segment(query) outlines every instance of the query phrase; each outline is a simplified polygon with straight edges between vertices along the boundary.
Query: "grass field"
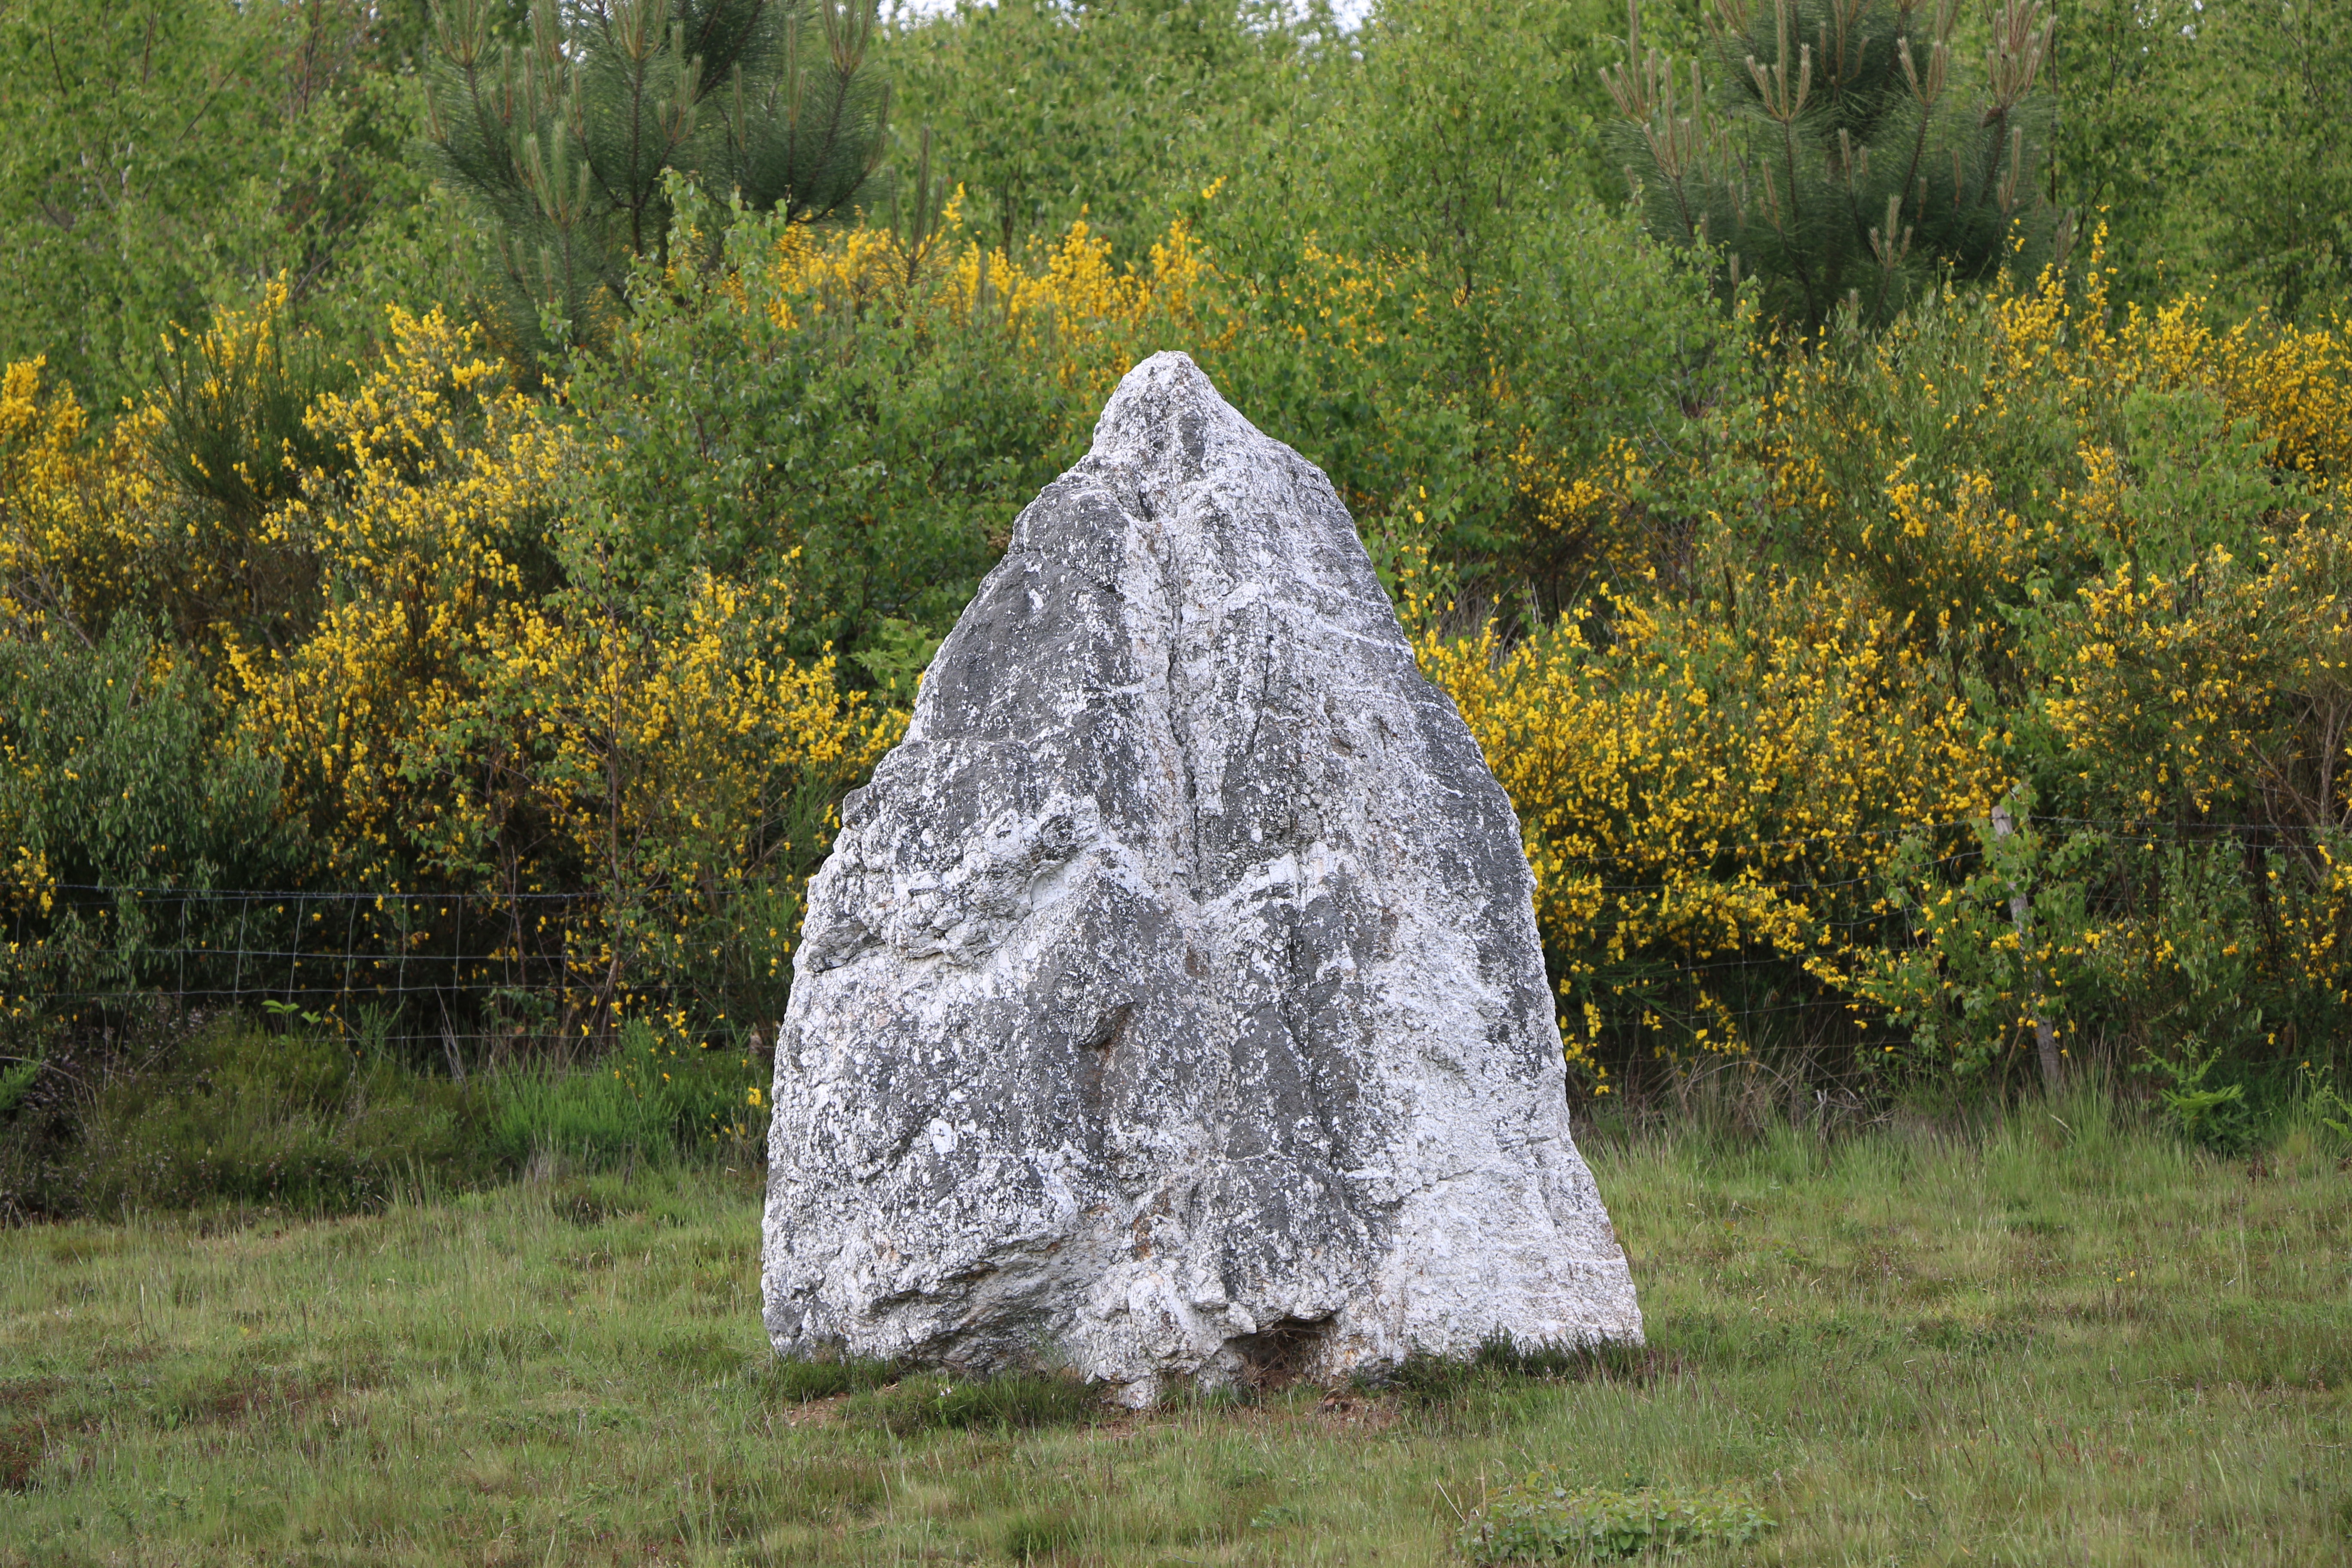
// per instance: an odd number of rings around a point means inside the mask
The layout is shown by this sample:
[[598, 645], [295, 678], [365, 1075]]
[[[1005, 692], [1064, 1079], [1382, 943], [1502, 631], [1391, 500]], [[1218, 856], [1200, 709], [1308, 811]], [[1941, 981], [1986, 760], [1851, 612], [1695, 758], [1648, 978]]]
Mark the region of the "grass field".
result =
[[[1595, 1142], [1589, 1152], [1634, 1264], [1652, 1345], [1557, 1379], [1487, 1372], [1328, 1400], [1311, 1388], [1115, 1418], [1034, 1396], [993, 1407], [1062, 1416], [1061, 1425], [1009, 1428], [931, 1380], [813, 1400], [806, 1376], [768, 1363], [756, 1315], [757, 1181], [726, 1171], [532, 1182], [349, 1220], [295, 1221], [269, 1215], [16, 1228], [0, 1243], [0, 1563], [1432, 1563], [1463, 1560], [1457, 1538], [1490, 1488], [1541, 1467], [1594, 1485], [1730, 1490], [1778, 1521], [1750, 1546], [1699, 1550], [1690, 1561], [1830, 1563], [2330, 1563], [2352, 1556], [2352, 1179], [2331, 1149], [2298, 1132], [2252, 1162], [2199, 1155], [2084, 1102], [2028, 1110], [1974, 1135], [1878, 1128], [1823, 1144], [1791, 1131], [1742, 1142], [1664, 1137]], [[968, 1412], [972, 1426], [925, 1426], [924, 1411]]]

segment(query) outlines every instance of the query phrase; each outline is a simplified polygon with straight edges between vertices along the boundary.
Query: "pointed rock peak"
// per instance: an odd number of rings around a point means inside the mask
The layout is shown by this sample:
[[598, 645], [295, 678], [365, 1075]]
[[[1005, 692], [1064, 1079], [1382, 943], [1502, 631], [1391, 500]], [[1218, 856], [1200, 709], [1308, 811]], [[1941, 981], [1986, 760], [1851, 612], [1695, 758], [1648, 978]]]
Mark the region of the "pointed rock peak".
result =
[[1092, 450], [1097, 456], [1117, 455], [1122, 458], [1181, 450], [1194, 463], [1200, 462], [1211, 439], [1265, 438], [1222, 395], [1187, 353], [1165, 350], [1140, 362], [1121, 379], [1098, 420]]
[[1171, 503], [1176, 491], [1220, 467], [1277, 453], [1307, 468], [1288, 448], [1261, 433], [1221, 395], [1210, 379], [1185, 353], [1168, 351], [1153, 354], [1130, 370], [1113, 392], [1099, 419], [1084, 468], [1108, 472], [1112, 483], [1149, 512]]

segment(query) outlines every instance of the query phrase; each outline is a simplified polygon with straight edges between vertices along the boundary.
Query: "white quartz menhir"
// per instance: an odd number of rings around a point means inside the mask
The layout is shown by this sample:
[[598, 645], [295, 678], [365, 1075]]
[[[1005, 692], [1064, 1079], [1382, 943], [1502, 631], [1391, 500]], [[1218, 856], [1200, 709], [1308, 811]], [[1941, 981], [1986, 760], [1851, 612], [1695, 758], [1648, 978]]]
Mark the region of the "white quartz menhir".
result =
[[845, 803], [835, 850], [814, 881], [776, 1058], [762, 1286], [767, 1329], [781, 1353], [898, 1358], [966, 1372], [1064, 1367], [1145, 1405], [1172, 1384], [1377, 1373], [1415, 1351], [1460, 1355], [1499, 1335], [1526, 1348], [1640, 1340], [1641, 1319], [1624, 1258], [1568, 1126], [1561, 1047], [1531, 909], [1532, 882], [1509, 804], [1449, 699], [1424, 680], [1342, 503], [1319, 470], [1244, 420], [1184, 354], [1159, 353], [1128, 374], [1103, 413], [1089, 455], [1040, 494], [928, 672], [907, 738]]

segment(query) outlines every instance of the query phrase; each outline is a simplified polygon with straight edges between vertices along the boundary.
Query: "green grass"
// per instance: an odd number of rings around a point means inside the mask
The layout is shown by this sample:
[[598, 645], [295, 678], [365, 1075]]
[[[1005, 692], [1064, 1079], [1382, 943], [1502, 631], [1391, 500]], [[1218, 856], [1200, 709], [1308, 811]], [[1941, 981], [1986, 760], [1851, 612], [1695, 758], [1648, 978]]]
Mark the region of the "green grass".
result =
[[1602, 1498], [1737, 1498], [1777, 1522], [1746, 1546], [1697, 1548], [1685, 1561], [1813, 1563], [2322, 1563], [2352, 1555], [2352, 1179], [2320, 1137], [2298, 1131], [2252, 1163], [2199, 1154], [2083, 1104], [2031, 1110], [1976, 1138], [1881, 1130], [1823, 1146], [1788, 1131], [1741, 1143], [1656, 1138], [1591, 1150], [1641, 1288], [1653, 1341], [1646, 1352], [1417, 1374], [1390, 1390], [1325, 1400], [1313, 1389], [1113, 1417], [1051, 1386], [973, 1392], [943, 1380], [772, 1364], [756, 1320], [757, 1182], [716, 1169], [535, 1182], [331, 1221], [266, 1214], [26, 1227], [0, 1234], [0, 1563], [1432, 1563], [1452, 1561], [1485, 1493], [1539, 1472]]

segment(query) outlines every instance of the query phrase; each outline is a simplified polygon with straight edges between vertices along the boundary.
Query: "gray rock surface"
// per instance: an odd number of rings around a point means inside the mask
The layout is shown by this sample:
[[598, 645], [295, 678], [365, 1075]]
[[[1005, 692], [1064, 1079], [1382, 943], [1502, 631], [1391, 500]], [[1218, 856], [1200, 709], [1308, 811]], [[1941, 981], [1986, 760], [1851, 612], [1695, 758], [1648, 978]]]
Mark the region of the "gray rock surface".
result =
[[1642, 1322], [1623, 1256], [1568, 1128], [1559, 1038], [1531, 910], [1532, 882], [1509, 804], [1447, 697], [1424, 681], [1341, 501], [1318, 469], [1242, 419], [1183, 354], [1160, 353], [1129, 374], [1104, 411], [1089, 456], [1041, 493], [928, 672], [908, 735], [845, 805], [835, 849], [814, 880], [775, 1063], [763, 1289], [767, 1328], [782, 1353], [905, 1357], [963, 1371], [1067, 1365], [1146, 1405], [1167, 1384], [1378, 1371], [1416, 1349], [1462, 1354], [1499, 1331], [1525, 1345], [1639, 1340]]

